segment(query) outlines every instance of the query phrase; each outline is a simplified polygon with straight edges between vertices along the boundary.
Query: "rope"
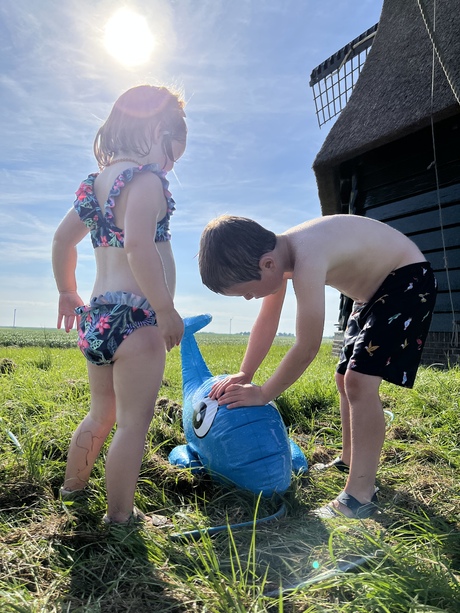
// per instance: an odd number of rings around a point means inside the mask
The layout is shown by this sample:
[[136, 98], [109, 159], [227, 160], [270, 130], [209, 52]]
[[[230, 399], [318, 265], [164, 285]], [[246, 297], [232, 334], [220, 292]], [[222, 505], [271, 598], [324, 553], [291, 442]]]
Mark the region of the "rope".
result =
[[[426, 8], [424, 5], [424, 0], [417, 0], [417, 1], [424, 23], [434, 51], [442, 68], [448, 82], [455, 97], [458, 104], [460, 105], [460, 94], [456, 86], [448, 68], [441, 54], [435, 31], [435, 24], [432, 25], [428, 16]], [[436, 0], [434, 0], [434, 21], [435, 23], [436, 4]]]
[[434, 95], [435, 73], [435, 58], [437, 57], [458, 104], [460, 105], [460, 97], [457, 91], [453, 80], [441, 55], [437, 41], [436, 34], [436, 0], [433, 0], [433, 24], [430, 23], [425, 7], [423, 5], [423, 0], [417, 0], [426, 29], [432, 45], [432, 60], [430, 113], [431, 133], [433, 153], [433, 163], [435, 175], [437, 199], [443, 252], [444, 267], [446, 271], [446, 277], [449, 297], [452, 315], [452, 334], [451, 345], [455, 347], [459, 345], [458, 326], [455, 317], [455, 310], [450, 279], [447, 252], [445, 241], [441, 199], [440, 196], [440, 187], [437, 160], [435, 132], [434, 129]]

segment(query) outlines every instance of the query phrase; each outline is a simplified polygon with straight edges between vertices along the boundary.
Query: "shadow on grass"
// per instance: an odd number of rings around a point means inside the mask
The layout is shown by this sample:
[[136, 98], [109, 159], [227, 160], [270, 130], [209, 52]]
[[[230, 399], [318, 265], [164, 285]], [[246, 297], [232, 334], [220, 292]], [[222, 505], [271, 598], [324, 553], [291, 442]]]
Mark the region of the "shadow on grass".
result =
[[[277, 598], [280, 592], [287, 598], [293, 593], [311, 599], [311, 590], [356, 590], [364, 605], [370, 593], [391, 603], [394, 597], [395, 610], [409, 610], [411, 603], [419, 601], [434, 607], [445, 606], [443, 610], [455, 612], [460, 605], [459, 583], [454, 574], [459, 567], [460, 541], [455, 526], [415, 500], [406, 500], [407, 508], [391, 505], [398, 492], [382, 485], [381, 496], [382, 511], [371, 518], [364, 520], [351, 520], [341, 516], [330, 520], [321, 520], [311, 515], [309, 511], [317, 505], [313, 502], [304, 503], [294, 500], [292, 491], [287, 493], [286, 500], [289, 509], [287, 515], [273, 522], [231, 533], [224, 532], [212, 538], [205, 536], [201, 542], [172, 545], [169, 557], [184, 577], [216, 576], [215, 589], [219, 589], [219, 578], [228, 586], [236, 586], [243, 592], [258, 592]], [[310, 491], [311, 500], [315, 499], [315, 492]], [[315, 484], [310, 482], [310, 490], [315, 490]]]
[[[450, 521], [435, 512], [432, 506], [422, 502], [406, 491], [384, 485], [380, 489], [380, 499], [382, 506], [382, 512], [378, 520], [382, 527], [408, 544], [411, 540], [414, 544], [428, 542], [445, 555], [454, 571], [460, 572], [460, 519], [457, 515], [456, 521]], [[452, 501], [458, 500], [457, 494], [452, 490]]]
[[120, 613], [130, 611], [145, 611], [158, 612], [167, 610], [186, 611], [174, 597], [166, 581], [150, 558], [149, 549], [144, 536], [139, 531], [123, 534], [97, 535], [97, 541], [92, 534], [88, 540], [80, 534], [66, 540], [62, 553], [64, 563], [69, 554], [75, 558], [71, 568], [69, 589], [63, 601], [63, 608], [71, 604], [71, 611], [85, 611], [92, 605], [96, 605], [101, 613]]
[[166, 536], [159, 531], [141, 530], [104, 526], [98, 500], [86, 500], [81, 503], [64, 504], [54, 498], [49, 489], [30, 482], [7, 483], [0, 497], [0, 588], [3, 611], [26, 611], [45, 610], [78, 613], [158, 613], [168, 611], [187, 612], [187, 607], [181, 600], [185, 591], [172, 585], [165, 572], [166, 561], [164, 552]]
[[165, 535], [155, 531], [162, 529], [105, 526], [101, 523], [100, 514], [96, 520], [87, 509], [83, 508], [74, 514], [78, 521], [73, 521], [72, 529], [61, 535], [60, 542], [56, 545], [61, 565], [69, 570], [69, 583], [67, 592], [62, 600], [62, 610], [76, 612], [96, 611], [100, 613], [126, 613], [134, 611], [138, 613], [158, 613], [170, 610], [180, 612], [188, 610], [180, 601], [180, 591], [175, 590], [162, 569], [165, 565], [164, 549]]

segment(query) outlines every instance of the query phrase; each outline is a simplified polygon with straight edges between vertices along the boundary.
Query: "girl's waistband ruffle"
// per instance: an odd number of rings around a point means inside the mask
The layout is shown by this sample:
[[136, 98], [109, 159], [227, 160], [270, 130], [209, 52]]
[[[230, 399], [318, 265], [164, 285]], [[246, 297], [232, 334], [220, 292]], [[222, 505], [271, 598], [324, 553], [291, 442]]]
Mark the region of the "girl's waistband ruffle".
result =
[[91, 299], [89, 305], [80, 306], [75, 309], [76, 313], [80, 314], [98, 306], [109, 305], [126, 305], [132, 307], [140, 308], [140, 309], [153, 311], [153, 309], [145, 297], [139, 296], [130, 292], [116, 291], [114, 292], [107, 292]]

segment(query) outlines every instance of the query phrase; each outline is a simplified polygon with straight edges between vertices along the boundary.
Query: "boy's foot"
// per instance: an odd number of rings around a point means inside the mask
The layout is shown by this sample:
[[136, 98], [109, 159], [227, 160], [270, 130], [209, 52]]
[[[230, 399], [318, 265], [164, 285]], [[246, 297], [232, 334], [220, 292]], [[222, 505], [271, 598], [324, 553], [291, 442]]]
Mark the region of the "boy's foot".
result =
[[314, 464], [311, 468], [311, 470], [322, 471], [326, 470], [333, 467], [343, 473], [349, 473], [349, 465], [343, 462], [342, 458], [339, 456], [328, 463], [320, 463]]
[[111, 527], [159, 527], [166, 526], [169, 522], [167, 517], [160, 515], [146, 515], [134, 506], [133, 511], [127, 520], [123, 522], [119, 522], [115, 521], [106, 514], [103, 518], [103, 523]]
[[378, 487], [376, 489], [370, 503], [360, 503], [357, 499], [343, 491], [339, 494], [335, 500], [321, 508], [314, 510], [312, 514], [321, 519], [330, 519], [340, 516], [344, 516], [353, 519], [365, 519], [371, 517], [378, 509], [378, 500], [377, 495]]

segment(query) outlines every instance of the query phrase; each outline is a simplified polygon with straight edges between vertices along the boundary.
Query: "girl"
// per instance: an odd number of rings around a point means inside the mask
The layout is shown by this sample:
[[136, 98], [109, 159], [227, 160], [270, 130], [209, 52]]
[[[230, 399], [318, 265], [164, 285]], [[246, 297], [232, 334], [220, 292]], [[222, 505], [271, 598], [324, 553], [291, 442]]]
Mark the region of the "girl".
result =
[[[78, 345], [87, 359], [91, 398], [90, 410], [73, 435], [69, 449], [65, 479], [61, 492], [63, 498], [72, 498], [86, 486], [94, 463], [103, 444], [116, 422], [117, 428], [109, 448], [106, 461], [107, 513], [103, 520], [110, 524], [125, 524], [149, 519], [133, 506], [135, 490], [143, 455], [146, 435], [152, 418], [157, 395], [163, 376], [166, 352], [181, 342], [184, 323], [174, 307], [175, 267], [170, 242], [169, 221], [175, 206], [165, 176], [185, 150], [187, 134], [183, 101], [166, 88], [143, 85], [128, 90], [116, 101], [108, 118], [96, 134], [94, 152], [101, 172], [88, 175], [77, 191], [74, 205], [60, 224], [54, 236], [52, 261], [59, 297], [57, 329], [63, 325], [68, 333], [76, 323], [79, 329]], [[75, 272], [77, 259], [76, 246], [89, 232], [94, 249], [97, 272], [90, 303], [85, 306], [77, 291]]]

